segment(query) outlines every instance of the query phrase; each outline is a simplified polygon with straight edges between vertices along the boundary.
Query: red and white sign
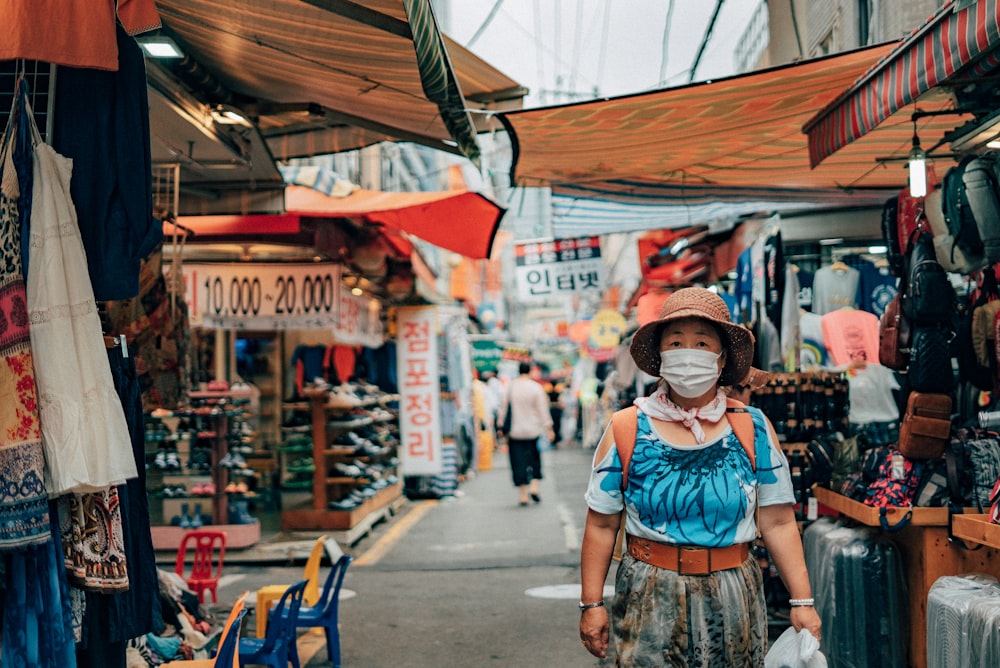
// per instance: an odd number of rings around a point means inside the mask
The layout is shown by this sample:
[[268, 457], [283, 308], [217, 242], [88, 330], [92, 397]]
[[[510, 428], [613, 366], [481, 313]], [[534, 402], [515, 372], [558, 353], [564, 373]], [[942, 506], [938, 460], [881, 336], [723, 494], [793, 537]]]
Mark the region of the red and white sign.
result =
[[381, 318], [381, 306], [377, 300], [362, 296], [355, 296], [348, 290], [342, 290], [340, 294], [338, 320], [333, 329], [335, 339], [338, 343], [350, 345], [361, 345], [372, 348], [376, 348], [384, 344], [384, 329]]
[[440, 407], [440, 388], [436, 323], [436, 307], [401, 307], [397, 313], [397, 373], [400, 392], [400, 420], [401, 438], [400, 453], [401, 469], [404, 475], [436, 475], [443, 471]]

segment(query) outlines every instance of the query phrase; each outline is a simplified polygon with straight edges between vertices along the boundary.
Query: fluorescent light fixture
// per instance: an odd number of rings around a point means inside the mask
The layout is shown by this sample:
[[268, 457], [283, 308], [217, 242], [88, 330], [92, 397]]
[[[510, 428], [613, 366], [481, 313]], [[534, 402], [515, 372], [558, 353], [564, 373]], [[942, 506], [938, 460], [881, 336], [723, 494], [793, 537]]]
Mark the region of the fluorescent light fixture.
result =
[[927, 184], [926, 153], [920, 148], [918, 139], [914, 136], [914, 146], [910, 153], [908, 158], [909, 170], [909, 187], [911, 197], [919, 198], [927, 196]]
[[147, 55], [153, 58], [164, 59], [172, 59], [185, 57], [183, 53], [174, 41], [168, 37], [162, 35], [147, 37], [137, 40]]
[[829, 238], [827, 239], [823, 239], [819, 240], [819, 244], [825, 246], [830, 246], [842, 244], [844, 240], [843, 238]]
[[869, 254], [884, 254], [888, 250], [886, 246], [871, 246], [867, 248]]

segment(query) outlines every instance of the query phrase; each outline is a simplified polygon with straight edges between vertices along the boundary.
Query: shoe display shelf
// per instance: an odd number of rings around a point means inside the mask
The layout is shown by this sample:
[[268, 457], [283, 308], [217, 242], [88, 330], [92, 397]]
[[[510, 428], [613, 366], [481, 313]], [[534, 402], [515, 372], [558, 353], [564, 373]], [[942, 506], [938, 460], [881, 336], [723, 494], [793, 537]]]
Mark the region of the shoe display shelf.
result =
[[170, 411], [159, 409], [146, 414], [147, 483], [151, 498], [160, 500], [158, 518], [153, 505], [151, 532], [155, 550], [176, 549], [185, 531], [207, 525], [227, 532], [227, 547], [249, 547], [260, 540], [260, 524], [249, 512], [249, 500], [255, 498], [255, 472], [247, 467], [245, 458], [253, 452], [252, 443], [255, 437], [246, 421], [249, 395], [238, 391], [223, 392], [193, 392], [189, 394], [190, 406]]
[[813, 494], [821, 506], [821, 512], [828, 510], [868, 526], [877, 528], [897, 546], [901, 555], [908, 588], [909, 630], [909, 665], [918, 668], [927, 667], [927, 625], [926, 616], [928, 593], [935, 581], [942, 576], [969, 573], [987, 574], [1000, 579], [1000, 526], [991, 524], [978, 508], [964, 508], [961, 513], [950, 514], [947, 508], [900, 507], [874, 508], [823, 487], [814, 486]]
[[[349, 530], [371, 525], [394, 512], [395, 505], [402, 497], [402, 484], [398, 476], [398, 415], [386, 407], [386, 395], [373, 387], [339, 386], [331, 389], [319, 388], [305, 391], [311, 423], [311, 450], [306, 453], [302, 432], [286, 438], [282, 450], [282, 488], [290, 491], [311, 475], [311, 499], [306, 503], [287, 508], [282, 512], [281, 525], [283, 530]], [[303, 407], [299, 404], [285, 404], [287, 410], [301, 411]], [[301, 423], [305, 414], [300, 412], [297, 421]], [[289, 421], [288, 427], [298, 426]]]

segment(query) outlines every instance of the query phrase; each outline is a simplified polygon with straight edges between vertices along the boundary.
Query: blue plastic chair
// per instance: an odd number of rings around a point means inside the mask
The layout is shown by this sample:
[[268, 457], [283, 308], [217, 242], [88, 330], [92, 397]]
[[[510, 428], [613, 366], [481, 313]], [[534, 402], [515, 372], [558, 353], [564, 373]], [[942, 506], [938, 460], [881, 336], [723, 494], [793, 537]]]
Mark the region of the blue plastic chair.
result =
[[248, 610], [244, 608], [239, 612], [227, 631], [217, 651], [213, 668], [234, 668], [240, 636], [242, 621]]
[[[340, 592], [346, 572], [351, 560], [350, 555], [342, 555], [334, 564], [326, 578], [322, 594], [316, 606], [300, 608], [296, 624], [297, 628], [306, 628], [323, 627], [326, 635], [328, 658], [334, 668], [340, 668], [341, 664], [340, 653], [340, 641], [338, 620]], [[271, 617], [277, 613], [277, 608]]]
[[307, 581], [307, 579], [289, 587], [281, 597], [274, 609], [274, 617], [268, 625], [265, 637], [261, 639], [255, 638], [240, 638], [239, 643], [239, 659], [241, 668], [247, 664], [258, 664], [270, 666], [274, 668], [287, 668], [289, 660], [295, 668], [301, 668], [297, 651], [297, 638], [296, 625]]

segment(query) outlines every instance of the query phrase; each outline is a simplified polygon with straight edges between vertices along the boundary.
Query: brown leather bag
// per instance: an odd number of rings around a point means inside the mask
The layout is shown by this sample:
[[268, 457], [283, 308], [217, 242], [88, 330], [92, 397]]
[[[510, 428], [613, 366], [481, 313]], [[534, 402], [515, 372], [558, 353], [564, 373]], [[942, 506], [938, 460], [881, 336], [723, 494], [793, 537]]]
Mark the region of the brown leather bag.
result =
[[901, 305], [902, 299], [902, 293], [897, 293], [887, 306], [880, 320], [879, 331], [879, 361], [882, 365], [895, 370], [906, 370], [909, 360], [910, 327], [909, 323], [902, 311]]
[[906, 457], [912, 459], [935, 459], [942, 455], [950, 436], [952, 403], [949, 395], [917, 392], [911, 392], [908, 398], [907, 408], [901, 423], [898, 446], [901, 453]]

